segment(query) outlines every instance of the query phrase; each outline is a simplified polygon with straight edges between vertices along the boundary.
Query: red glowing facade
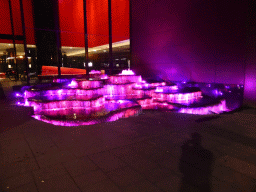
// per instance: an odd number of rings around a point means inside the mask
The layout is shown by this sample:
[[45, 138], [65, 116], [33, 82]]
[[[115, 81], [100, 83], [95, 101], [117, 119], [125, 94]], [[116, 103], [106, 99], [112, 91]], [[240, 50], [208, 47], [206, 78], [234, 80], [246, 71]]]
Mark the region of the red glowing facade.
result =
[[[61, 33], [61, 46], [81, 47], [85, 47], [84, 28], [84, 19], [83, 0], [74, 0], [70, 1], [58, 0], [59, 16], [59, 26]], [[109, 42], [108, 10], [108, 0], [87, 0], [86, 3], [87, 8], [86, 12], [87, 16], [88, 42], [88, 47], [93, 47], [108, 44]], [[112, 0], [112, 26], [113, 42], [129, 39], [129, 0]], [[33, 4], [33, 0], [23, 0], [23, 5], [25, 20], [27, 44], [35, 44], [35, 38]], [[0, 3], [0, 34], [6, 34], [10, 35], [12, 34], [10, 18], [9, 4], [8, 0], [2, 0]], [[14, 28], [15, 35], [22, 35], [22, 30], [20, 6], [18, 0], [11, 0], [11, 5], [13, 14]], [[2, 39], [0, 43], [12, 43], [12, 40], [6, 40]], [[22, 43], [24, 42], [18, 41], [15, 43]]]
[[[35, 44], [35, 35], [34, 24], [33, 11], [32, 0], [23, 0], [24, 17], [25, 21], [26, 29], [26, 35], [27, 43], [30, 44]], [[10, 18], [9, 4], [9, 0], [1, 0], [0, 5], [0, 34], [3, 34], [12, 35], [12, 32]], [[13, 16], [14, 34], [17, 35], [21, 35], [23, 34], [22, 27], [21, 16], [19, 0], [11, 0], [11, 5]], [[0, 43], [12, 43], [12, 40], [9, 40], [1, 39]], [[23, 41], [16, 41], [16, 43], [23, 43]]]
[[[61, 34], [61, 42], [62, 46], [81, 47], [85, 47], [84, 38], [84, 21], [83, 0], [77, 0], [69, 1], [59, 0], [59, 18]], [[109, 42], [108, 10], [108, 0], [86, 0], [86, 6], [88, 38], [88, 47], [93, 47], [108, 44]], [[124, 40], [129, 39], [129, 0], [112, 0], [112, 27], [113, 41], [111, 42], [116, 42]]]

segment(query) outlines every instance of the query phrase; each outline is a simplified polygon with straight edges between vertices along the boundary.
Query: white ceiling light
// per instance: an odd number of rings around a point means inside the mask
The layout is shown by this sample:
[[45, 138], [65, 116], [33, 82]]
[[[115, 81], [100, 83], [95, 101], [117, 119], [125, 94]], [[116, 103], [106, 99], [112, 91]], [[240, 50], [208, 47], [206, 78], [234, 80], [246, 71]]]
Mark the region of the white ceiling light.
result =
[[90, 61], [88, 64], [88, 67], [92, 67], [93, 65], [92, 61], [91, 63]]

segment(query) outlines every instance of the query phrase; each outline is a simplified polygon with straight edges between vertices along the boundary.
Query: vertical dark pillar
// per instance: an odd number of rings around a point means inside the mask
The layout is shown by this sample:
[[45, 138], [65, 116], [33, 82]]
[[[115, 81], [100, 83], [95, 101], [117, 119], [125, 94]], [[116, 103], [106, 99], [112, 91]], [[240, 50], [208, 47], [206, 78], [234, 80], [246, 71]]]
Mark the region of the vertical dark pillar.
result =
[[61, 75], [61, 71], [62, 59], [61, 46], [60, 33], [59, 20], [59, 16], [58, 1], [55, 1], [53, 7], [54, 23], [54, 27], [56, 35], [57, 55], [58, 74], [59, 78]]
[[[57, 58], [59, 58], [57, 51], [61, 49], [57, 47], [57, 36], [56, 31], [58, 27], [59, 26], [56, 27], [56, 21], [55, 17], [56, 7], [58, 8], [58, 0], [46, 0], [40, 1], [36, 0], [32, 0], [33, 2], [34, 11], [35, 25], [36, 30], [35, 31], [36, 42], [37, 52], [37, 62], [38, 74], [41, 74], [42, 68], [42, 66], [46, 65], [47, 66], [54, 66], [52, 65], [58, 66], [58, 63]], [[58, 46], [60, 47], [60, 42]]]
[[132, 27], [132, 0], [130, 0], [129, 3], [129, 32], [130, 38], [129, 36], [130, 42], [130, 54], [129, 52], [130, 56], [130, 68], [133, 69], [133, 67], [131, 67], [133, 62], [132, 61], [132, 42], [131, 33], [132, 29], [131, 31]]
[[10, 17], [11, 25], [12, 33], [12, 37], [14, 49], [14, 60], [15, 68], [17, 76], [16, 78], [18, 81], [19, 76], [18, 75], [18, 70], [16, 58], [16, 49], [15, 38], [14, 29], [13, 20], [12, 9], [11, 4], [11, 0], [9, 0], [9, 5]]
[[112, 18], [111, 11], [112, 13], [111, 8], [111, 0], [108, 0], [108, 9], [109, 25], [109, 59], [110, 75], [114, 74], [113, 73], [113, 61], [112, 46]]
[[25, 59], [26, 69], [27, 81], [27, 85], [31, 84], [30, 83], [29, 72], [28, 57], [28, 52], [27, 47], [26, 36], [25, 25], [24, 16], [23, 5], [22, 0], [20, 0], [20, 7], [21, 15], [22, 25], [23, 33], [24, 43]]
[[86, 74], [88, 78], [89, 73], [88, 58], [88, 38], [87, 23], [87, 19], [86, 4], [86, 0], [83, 0], [83, 4], [84, 16], [84, 29], [85, 45], [85, 58], [86, 70]]

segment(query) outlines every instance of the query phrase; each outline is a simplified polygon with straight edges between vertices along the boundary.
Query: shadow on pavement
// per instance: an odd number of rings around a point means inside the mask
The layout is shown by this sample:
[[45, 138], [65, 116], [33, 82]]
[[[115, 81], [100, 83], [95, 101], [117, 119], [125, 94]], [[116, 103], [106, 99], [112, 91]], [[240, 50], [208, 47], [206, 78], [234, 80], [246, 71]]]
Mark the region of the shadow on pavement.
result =
[[192, 139], [185, 141], [181, 148], [182, 148], [182, 153], [181, 158], [179, 164], [179, 168], [183, 176], [180, 188], [180, 192], [200, 191], [201, 192], [210, 192], [211, 190], [211, 168], [213, 160], [213, 154], [208, 150], [204, 149], [201, 145], [202, 137], [199, 133], [195, 132], [196, 133], [192, 133]]

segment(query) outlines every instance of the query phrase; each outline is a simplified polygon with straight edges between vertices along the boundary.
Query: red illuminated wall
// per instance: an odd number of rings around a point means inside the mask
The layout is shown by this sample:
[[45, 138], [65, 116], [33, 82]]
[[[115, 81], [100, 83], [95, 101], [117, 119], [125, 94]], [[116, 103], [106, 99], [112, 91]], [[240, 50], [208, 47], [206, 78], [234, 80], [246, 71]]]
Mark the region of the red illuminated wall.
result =
[[[23, 5], [25, 21], [26, 29], [26, 34], [27, 44], [35, 44], [34, 31], [34, 24], [33, 15], [32, 0], [23, 0]], [[0, 34], [12, 34], [11, 25], [10, 19], [9, 4], [8, 0], [1, 0], [0, 3]], [[22, 35], [22, 30], [21, 17], [19, 1], [17, 0], [11, 0], [14, 24], [14, 29], [15, 35]], [[0, 43], [12, 43], [12, 40], [0, 40]], [[16, 43], [24, 43], [20, 41]]]
[[[59, 14], [61, 34], [61, 40], [62, 46], [84, 47], [84, 25], [83, 4], [83, 0], [73, 0], [71, 1], [59, 0]], [[109, 43], [109, 39], [108, 34], [109, 34], [108, 21], [108, 0], [87, 0], [87, 27], [89, 36], [88, 41], [89, 47], [99, 46]], [[129, 39], [129, 0], [112, 0], [112, 8], [113, 42]]]
[[87, 3], [87, 18], [89, 39], [88, 40], [89, 47], [99, 46], [101, 45], [108, 44], [109, 42], [109, 38], [108, 33], [109, 35], [108, 18], [108, 0], [88, 0]]
[[[61, 74], [63, 75], [67, 74], [65, 75], [70, 74], [86, 74], [86, 70], [84, 69], [71, 68], [61, 67]], [[44, 76], [49, 75], [57, 75], [58, 73], [58, 67], [52, 66], [42, 66], [42, 74], [40, 74]]]
[[112, 0], [112, 41], [115, 42], [116, 42], [128, 39], [130, 38], [130, 34], [129, 30], [130, 28], [129, 23], [129, 0]]

